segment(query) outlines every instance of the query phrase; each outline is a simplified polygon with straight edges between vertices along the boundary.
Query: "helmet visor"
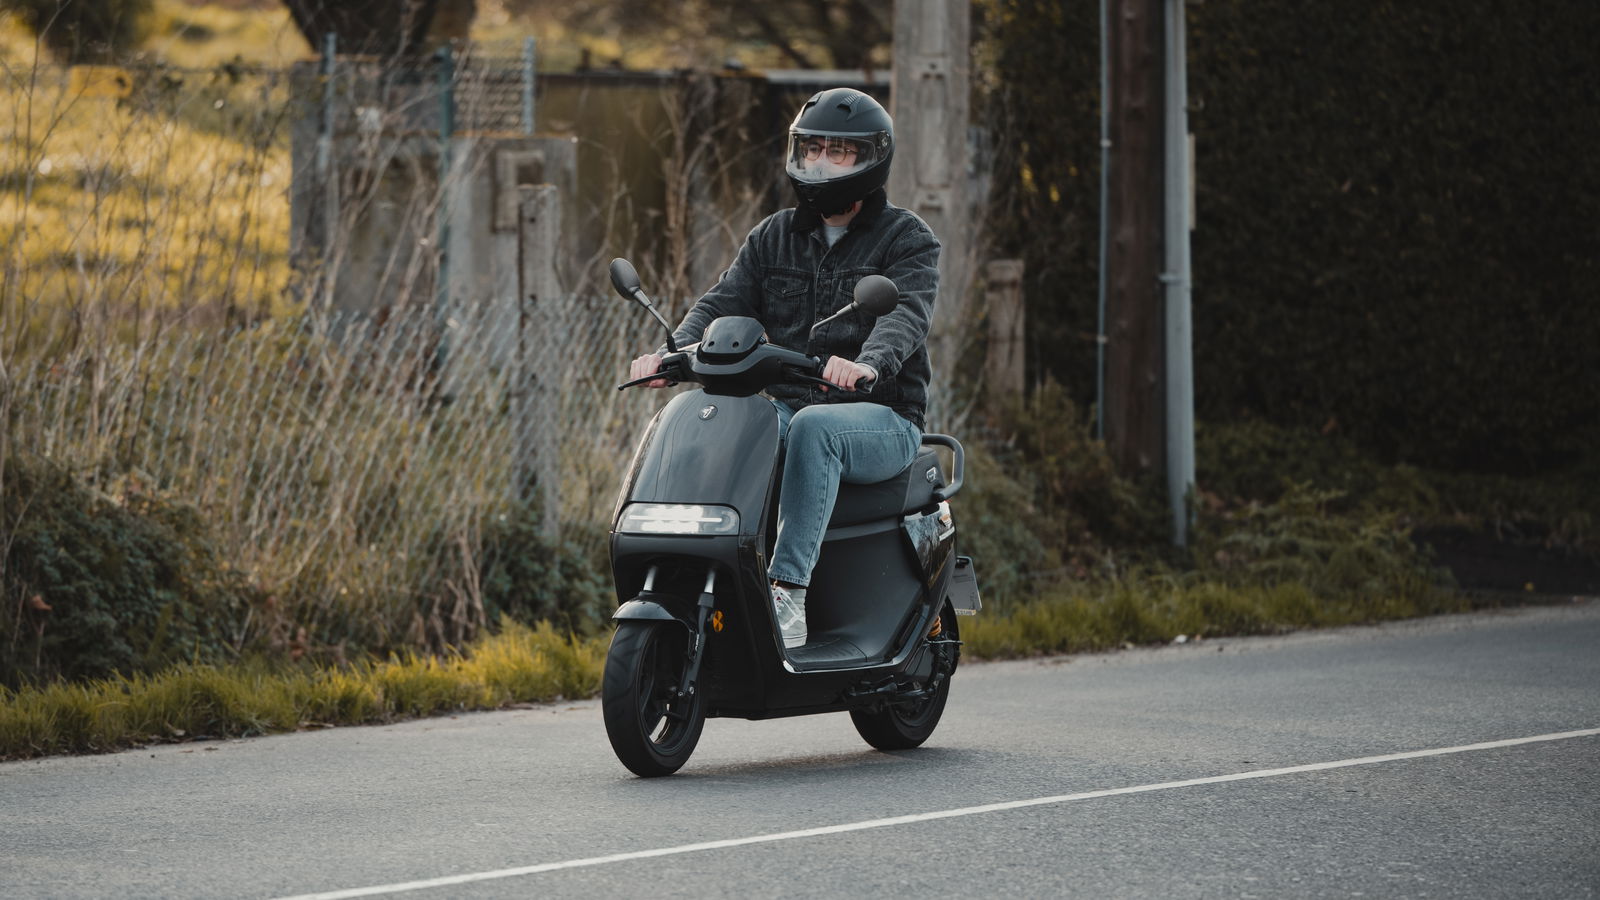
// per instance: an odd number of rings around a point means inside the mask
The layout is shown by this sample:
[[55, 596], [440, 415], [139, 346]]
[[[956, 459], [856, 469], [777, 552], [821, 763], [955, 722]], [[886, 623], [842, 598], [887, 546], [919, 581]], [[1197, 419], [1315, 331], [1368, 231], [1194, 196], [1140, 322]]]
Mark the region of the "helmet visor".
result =
[[845, 135], [798, 132], [791, 132], [786, 169], [788, 174], [800, 181], [811, 182], [823, 182], [852, 175], [870, 168], [885, 156], [890, 143], [887, 132]]

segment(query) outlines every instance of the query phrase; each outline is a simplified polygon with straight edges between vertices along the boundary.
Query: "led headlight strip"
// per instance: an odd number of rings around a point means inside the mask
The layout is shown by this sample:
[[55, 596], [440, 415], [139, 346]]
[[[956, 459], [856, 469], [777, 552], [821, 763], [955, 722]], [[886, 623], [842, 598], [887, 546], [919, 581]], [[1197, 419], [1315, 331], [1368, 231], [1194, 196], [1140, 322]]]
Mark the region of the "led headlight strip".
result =
[[728, 507], [704, 505], [631, 503], [623, 511], [619, 532], [638, 534], [679, 534], [712, 535], [737, 533], [739, 526], [737, 511]]

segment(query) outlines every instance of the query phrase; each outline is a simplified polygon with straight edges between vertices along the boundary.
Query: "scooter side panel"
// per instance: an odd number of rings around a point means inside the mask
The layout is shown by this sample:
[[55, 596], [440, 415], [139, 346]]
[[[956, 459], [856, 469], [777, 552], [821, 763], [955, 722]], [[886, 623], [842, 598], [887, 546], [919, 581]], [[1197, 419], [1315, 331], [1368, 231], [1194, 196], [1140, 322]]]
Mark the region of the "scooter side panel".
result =
[[698, 389], [676, 395], [653, 421], [640, 446], [618, 508], [630, 502], [730, 505], [739, 512], [741, 535], [755, 535], [761, 531], [779, 450], [778, 418], [769, 400], [762, 397], [711, 396]]
[[808, 595], [807, 616], [813, 640], [834, 637], [847, 641], [862, 652], [861, 664], [878, 661], [891, 654], [902, 627], [925, 597], [921, 590], [922, 581], [900, 543], [904, 540], [897, 529], [866, 536], [825, 542], [813, 573]]

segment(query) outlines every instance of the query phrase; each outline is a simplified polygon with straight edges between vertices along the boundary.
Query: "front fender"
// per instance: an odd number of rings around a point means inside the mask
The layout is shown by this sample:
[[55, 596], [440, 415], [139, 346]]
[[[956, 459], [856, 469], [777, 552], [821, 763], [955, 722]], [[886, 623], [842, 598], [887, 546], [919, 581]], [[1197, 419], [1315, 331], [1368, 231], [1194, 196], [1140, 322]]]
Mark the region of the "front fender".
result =
[[674, 612], [672, 608], [661, 601], [669, 599], [668, 595], [651, 592], [645, 592], [622, 604], [613, 614], [612, 620], [643, 620], [672, 621], [682, 625], [693, 634], [696, 624], [684, 615]]

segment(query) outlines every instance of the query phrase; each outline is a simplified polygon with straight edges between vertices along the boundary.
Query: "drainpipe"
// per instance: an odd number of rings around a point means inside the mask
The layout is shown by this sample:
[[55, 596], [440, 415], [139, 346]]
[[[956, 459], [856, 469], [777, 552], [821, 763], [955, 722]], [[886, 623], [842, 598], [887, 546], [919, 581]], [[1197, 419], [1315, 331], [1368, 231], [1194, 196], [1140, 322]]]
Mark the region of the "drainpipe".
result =
[[1100, 94], [1100, 139], [1099, 230], [1096, 353], [1096, 439], [1105, 441], [1104, 424], [1104, 396], [1106, 337], [1106, 308], [1108, 236], [1108, 173], [1111, 145], [1110, 137], [1108, 0], [1099, 0]]

